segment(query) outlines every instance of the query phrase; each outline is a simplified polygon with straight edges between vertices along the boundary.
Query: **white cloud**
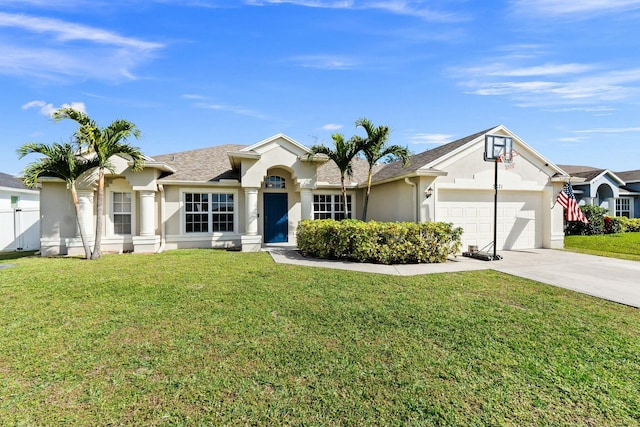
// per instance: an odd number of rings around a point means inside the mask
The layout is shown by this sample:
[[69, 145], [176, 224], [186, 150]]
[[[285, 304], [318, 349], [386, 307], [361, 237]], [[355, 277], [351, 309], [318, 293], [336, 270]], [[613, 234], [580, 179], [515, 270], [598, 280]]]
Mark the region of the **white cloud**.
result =
[[536, 0], [515, 0], [512, 4], [516, 11], [523, 14], [532, 14], [551, 16], [582, 15], [592, 15], [599, 14], [618, 13], [638, 9], [640, 9], [640, 0]]
[[468, 69], [471, 72], [478, 73], [490, 76], [519, 77], [546, 76], [575, 74], [584, 73], [593, 69], [593, 65], [573, 63], [563, 64], [554, 64], [552, 63], [529, 67], [513, 68], [504, 63], [495, 63], [487, 66]]
[[411, 144], [435, 144], [439, 145], [453, 141], [452, 140], [455, 135], [447, 134], [442, 134], [434, 133], [436, 134], [426, 133], [419, 133], [407, 136], [407, 138]]
[[411, 16], [431, 21], [449, 22], [467, 20], [464, 16], [453, 12], [439, 11], [430, 7], [431, 2], [423, 0], [379, 0], [375, 1], [365, 0], [245, 0], [245, 4], [253, 6], [288, 4], [299, 6], [315, 8], [361, 10], [376, 9], [399, 15]]
[[330, 124], [326, 124], [320, 128], [323, 130], [330, 131], [335, 131], [340, 129], [344, 127], [342, 125], [329, 123]]
[[262, 120], [267, 120], [268, 116], [264, 114], [257, 111], [246, 108], [241, 106], [237, 106], [225, 104], [218, 104], [212, 103], [198, 102], [193, 105], [198, 108], [220, 111], [224, 111], [229, 112], [240, 115], [247, 116], [255, 118]]
[[96, 43], [124, 47], [133, 48], [137, 50], [151, 50], [161, 48], [162, 44], [143, 41], [137, 39], [124, 37], [112, 32], [107, 31], [97, 28], [50, 18], [46, 18], [0, 12], [0, 27], [10, 27], [23, 29], [35, 33], [46, 33], [53, 34], [56, 39], [60, 41], [88, 41]]
[[356, 59], [335, 55], [303, 55], [290, 58], [290, 61], [301, 67], [308, 68], [312, 68], [330, 70], [348, 70], [356, 68], [361, 64]]
[[65, 103], [58, 107], [55, 107], [52, 103], [48, 103], [44, 101], [40, 100], [35, 100], [25, 104], [20, 107], [24, 110], [35, 108], [39, 109], [39, 112], [44, 115], [50, 117], [52, 116], [54, 112], [61, 108], [69, 108], [86, 113], [86, 105], [82, 102], [77, 102]]
[[[97, 28], [56, 19], [0, 12], [0, 55], [3, 59], [0, 63], [0, 74], [23, 76], [33, 76], [45, 80], [56, 80], [74, 78], [110, 80], [130, 80], [139, 78], [131, 71], [153, 57], [153, 53], [164, 46], [160, 44], [123, 36], [116, 33]], [[26, 31], [29, 37], [23, 37]]]
[[191, 100], [205, 100], [206, 98], [205, 96], [194, 94], [185, 94], [181, 95], [181, 98]]
[[461, 85], [468, 88], [467, 93], [483, 96], [502, 96], [510, 98], [519, 107], [565, 108], [576, 107], [598, 107], [600, 111], [611, 110], [609, 103], [633, 99], [640, 91], [640, 68], [614, 69], [615, 64], [610, 64], [611, 69], [606, 69], [601, 65], [576, 63], [544, 63], [540, 65], [523, 65], [518, 62], [532, 62], [530, 58], [523, 61], [515, 61], [510, 65], [500, 62], [492, 62], [485, 66], [474, 66], [466, 69], [460, 68], [453, 70], [461, 80]]
[[555, 139], [559, 142], [578, 143], [586, 141], [591, 139], [588, 137], [563, 137]]
[[573, 133], [625, 133], [640, 132], [640, 127], [625, 127], [623, 128], [598, 128], [583, 130], [577, 130]]

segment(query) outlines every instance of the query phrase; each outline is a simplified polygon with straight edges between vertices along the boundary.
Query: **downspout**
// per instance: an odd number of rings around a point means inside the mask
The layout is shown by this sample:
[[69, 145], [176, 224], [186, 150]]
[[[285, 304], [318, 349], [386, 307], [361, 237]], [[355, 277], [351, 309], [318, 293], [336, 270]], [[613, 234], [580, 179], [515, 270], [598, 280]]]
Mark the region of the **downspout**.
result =
[[161, 236], [160, 245], [156, 253], [160, 253], [164, 251], [166, 241], [165, 238], [165, 194], [163, 185], [159, 183], [158, 188], [161, 196], [160, 201], [160, 232]]
[[413, 222], [417, 224], [417, 185], [414, 183], [410, 181], [408, 177], [404, 178], [405, 183], [413, 187], [412, 207], [413, 213]]

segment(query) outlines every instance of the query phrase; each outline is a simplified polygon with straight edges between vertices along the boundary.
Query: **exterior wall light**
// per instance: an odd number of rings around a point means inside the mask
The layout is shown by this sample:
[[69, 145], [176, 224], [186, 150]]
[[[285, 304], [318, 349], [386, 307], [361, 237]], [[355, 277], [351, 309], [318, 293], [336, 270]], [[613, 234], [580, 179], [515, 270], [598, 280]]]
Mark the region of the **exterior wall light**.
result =
[[430, 187], [426, 189], [424, 193], [425, 195], [425, 199], [426, 199], [430, 198], [433, 194], [433, 189]]

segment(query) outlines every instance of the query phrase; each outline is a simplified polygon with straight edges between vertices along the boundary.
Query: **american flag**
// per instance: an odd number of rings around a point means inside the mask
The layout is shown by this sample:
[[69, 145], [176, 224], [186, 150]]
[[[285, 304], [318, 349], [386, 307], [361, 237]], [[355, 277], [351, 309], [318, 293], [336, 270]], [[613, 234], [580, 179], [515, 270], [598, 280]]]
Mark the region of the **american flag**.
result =
[[590, 223], [582, 212], [576, 200], [572, 187], [570, 183], [566, 183], [564, 186], [562, 191], [558, 194], [557, 198], [557, 202], [566, 209], [566, 221], [580, 221], [587, 224]]

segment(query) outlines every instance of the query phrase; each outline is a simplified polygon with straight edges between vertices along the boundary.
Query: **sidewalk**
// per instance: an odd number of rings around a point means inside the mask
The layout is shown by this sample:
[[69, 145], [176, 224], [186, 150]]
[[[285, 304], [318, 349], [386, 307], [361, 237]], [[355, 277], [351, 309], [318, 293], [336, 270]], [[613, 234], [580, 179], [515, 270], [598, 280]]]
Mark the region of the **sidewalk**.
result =
[[459, 256], [450, 258], [446, 263], [426, 264], [384, 265], [304, 258], [295, 248], [276, 248], [267, 248], [276, 263], [291, 264], [313, 267], [329, 268], [381, 274], [407, 276], [426, 274], [482, 270], [490, 269], [583, 293], [627, 305], [640, 308], [640, 262], [631, 261], [581, 254], [559, 250], [543, 249], [535, 249], [523, 251], [499, 251], [504, 259], [497, 261], [485, 261]]

